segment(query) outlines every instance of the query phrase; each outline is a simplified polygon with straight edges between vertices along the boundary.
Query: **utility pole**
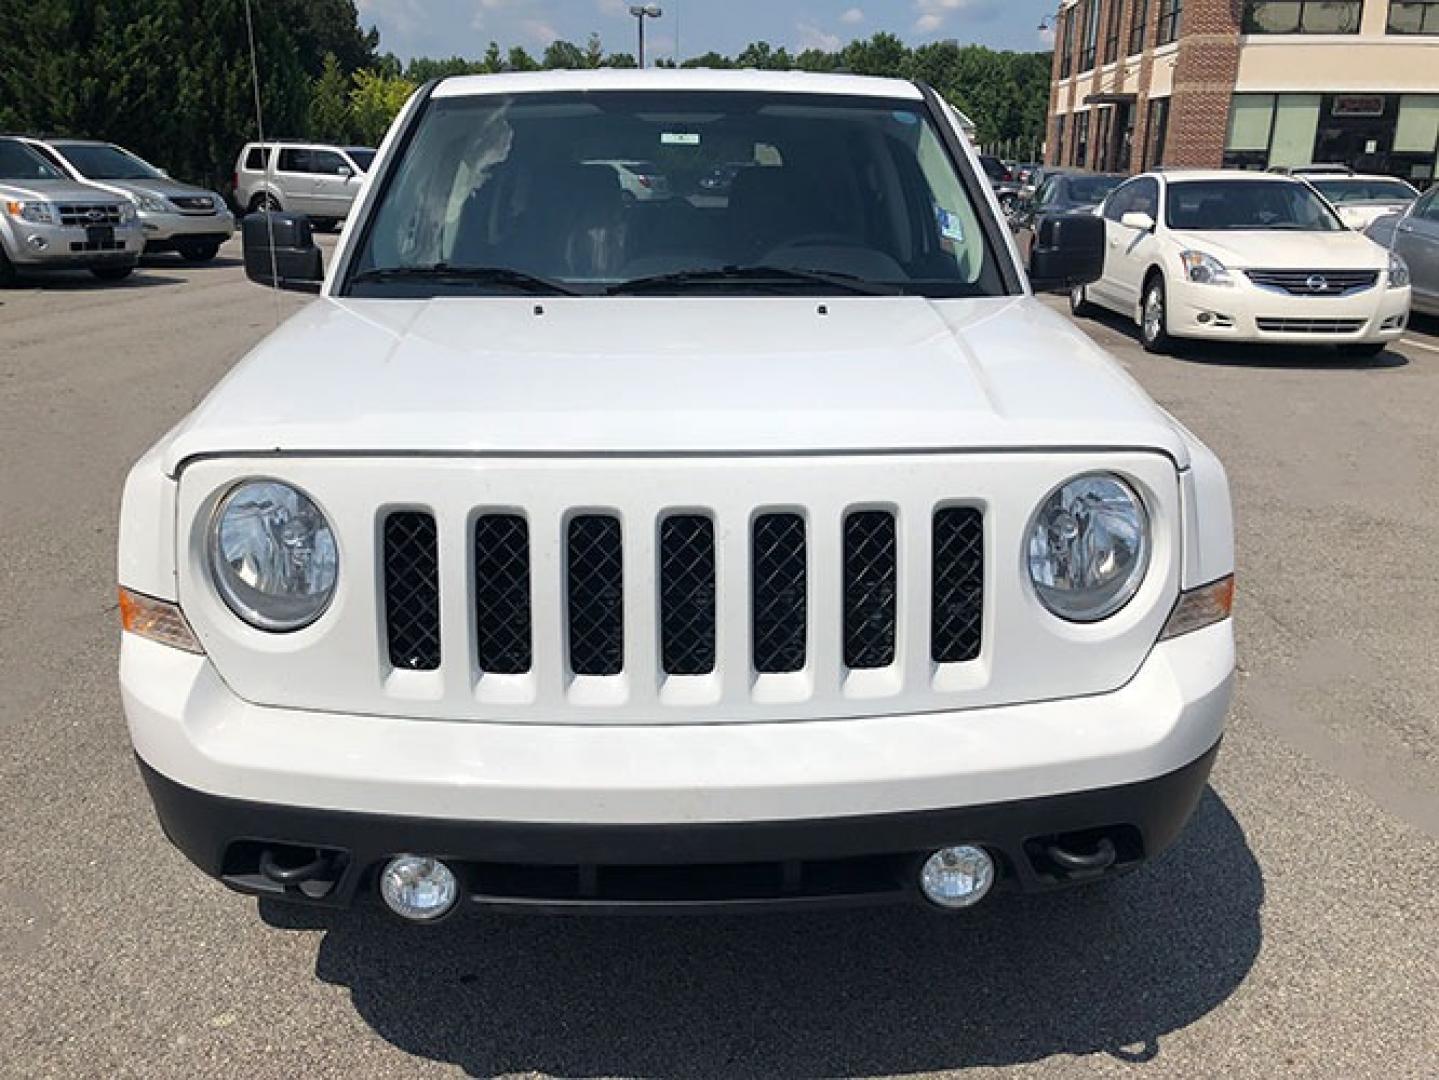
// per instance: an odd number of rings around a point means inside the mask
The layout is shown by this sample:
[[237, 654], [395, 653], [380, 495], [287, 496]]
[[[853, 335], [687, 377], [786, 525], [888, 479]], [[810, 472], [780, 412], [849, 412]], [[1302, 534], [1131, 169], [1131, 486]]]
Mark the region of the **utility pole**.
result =
[[642, 5], [631, 5], [629, 9], [630, 14], [637, 19], [638, 27], [638, 65], [641, 70], [646, 67], [645, 52], [645, 18], [655, 19], [660, 18], [663, 13], [662, 8], [656, 4], [644, 4]]

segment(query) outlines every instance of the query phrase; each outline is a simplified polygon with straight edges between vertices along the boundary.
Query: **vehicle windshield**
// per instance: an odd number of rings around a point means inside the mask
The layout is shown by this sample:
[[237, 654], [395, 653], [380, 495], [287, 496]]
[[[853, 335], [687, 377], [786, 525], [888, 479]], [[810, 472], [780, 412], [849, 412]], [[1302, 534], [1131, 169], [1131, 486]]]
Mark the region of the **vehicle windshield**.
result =
[[[770, 93], [616, 91], [451, 97], [432, 99], [365, 229], [344, 290], [349, 295], [403, 297], [544, 291], [601, 295], [609, 293], [909, 293], [938, 297], [1002, 295], [1006, 289], [967, 186], [921, 101]], [[714, 182], [733, 169], [733, 180]]]
[[1277, 180], [1195, 180], [1169, 183], [1166, 218], [1170, 229], [1199, 231], [1278, 230], [1330, 232], [1345, 229], [1332, 210], [1310, 187], [1299, 181]]
[[1402, 181], [1377, 179], [1336, 179], [1332, 180], [1312, 180], [1311, 184], [1333, 204], [1371, 202], [1390, 203], [1410, 201], [1417, 197], [1415, 191]]
[[363, 172], [368, 172], [378, 151], [367, 148], [351, 147], [346, 149], [346, 153], [358, 168]]
[[41, 157], [24, 145], [14, 140], [0, 139], [0, 180], [25, 181], [57, 180], [62, 179], [61, 174]]
[[1096, 205], [1104, 200], [1108, 193], [1121, 183], [1126, 177], [1117, 175], [1101, 175], [1097, 176], [1076, 176], [1068, 178], [1067, 183], [1068, 200], [1077, 205]]
[[85, 178], [93, 180], [141, 180], [164, 179], [163, 174], [137, 157], [117, 147], [106, 145], [78, 144], [60, 144], [55, 148]]

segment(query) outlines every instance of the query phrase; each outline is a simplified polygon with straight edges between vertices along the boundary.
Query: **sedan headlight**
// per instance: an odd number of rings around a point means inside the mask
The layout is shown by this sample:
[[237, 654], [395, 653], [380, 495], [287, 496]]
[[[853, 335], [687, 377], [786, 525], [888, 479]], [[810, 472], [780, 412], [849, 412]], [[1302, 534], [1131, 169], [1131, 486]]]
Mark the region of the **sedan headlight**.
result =
[[169, 209], [164, 199], [156, 195], [147, 193], [136, 193], [133, 198], [141, 211], [152, 213], [164, 213]]
[[1204, 252], [1186, 249], [1179, 254], [1188, 281], [1195, 283], [1219, 285], [1231, 285], [1233, 281], [1228, 270], [1219, 260]]
[[1126, 482], [1111, 474], [1095, 473], [1076, 477], [1057, 488], [1042, 502], [1032, 522], [1027, 540], [1027, 560], [1030, 577], [1040, 601], [1055, 615], [1077, 623], [1102, 620], [1120, 610], [1136, 594], [1146, 572], [1150, 555], [1149, 519], [1140, 498]]
[[54, 224], [56, 220], [54, 209], [49, 203], [41, 201], [6, 201], [5, 206], [6, 211], [13, 217], [35, 224]]
[[1389, 288], [1398, 288], [1410, 286], [1411, 281], [1410, 272], [1405, 260], [1396, 253], [1390, 251], [1388, 261], [1388, 278], [1387, 283]]
[[334, 594], [338, 573], [338, 553], [333, 531], [319, 508], [300, 490], [275, 480], [253, 480], [240, 483], [221, 502], [211, 523], [208, 548], [211, 573], [221, 596], [234, 613], [255, 628], [275, 632], [294, 631], [312, 623], [326, 610]]

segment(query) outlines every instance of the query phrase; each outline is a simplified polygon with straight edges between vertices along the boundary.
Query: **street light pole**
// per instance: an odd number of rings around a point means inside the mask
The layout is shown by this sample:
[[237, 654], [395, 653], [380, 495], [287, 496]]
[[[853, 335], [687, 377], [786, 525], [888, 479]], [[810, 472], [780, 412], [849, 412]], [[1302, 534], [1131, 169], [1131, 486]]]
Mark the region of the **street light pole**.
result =
[[657, 19], [663, 15], [662, 7], [656, 4], [631, 5], [628, 12], [637, 19], [638, 27], [638, 65], [640, 69], [645, 68], [645, 18]]

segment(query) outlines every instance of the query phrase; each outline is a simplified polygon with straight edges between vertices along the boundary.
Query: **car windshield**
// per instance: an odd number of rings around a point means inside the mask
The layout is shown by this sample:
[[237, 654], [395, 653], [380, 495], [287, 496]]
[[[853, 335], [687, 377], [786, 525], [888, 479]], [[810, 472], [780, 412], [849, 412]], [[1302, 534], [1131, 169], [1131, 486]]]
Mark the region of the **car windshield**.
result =
[[1379, 202], [1385, 203], [1408, 202], [1416, 198], [1416, 192], [1402, 181], [1378, 179], [1311, 180], [1312, 185], [1332, 203]]
[[85, 178], [93, 180], [140, 180], [163, 179], [163, 174], [137, 157], [117, 147], [106, 145], [80, 144], [57, 144], [56, 149]]
[[1067, 190], [1068, 200], [1077, 205], [1088, 205], [1101, 203], [1109, 192], [1119, 185], [1126, 177], [1120, 176], [1100, 175], [1102, 176], [1078, 176], [1070, 177], [1067, 182]]
[[378, 151], [366, 148], [351, 147], [346, 149], [347, 155], [362, 172], [368, 172]]
[[62, 178], [59, 172], [29, 148], [14, 140], [0, 139], [0, 180], [25, 181], [58, 180]]
[[[360, 240], [345, 291], [350, 295], [411, 297], [545, 289], [596, 295], [621, 292], [674, 293], [899, 292], [938, 297], [1000, 295], [1006, 290], [969, 189], [921, 101], [760, 92], [606, 92], [441, 97], [430, 101]], [[715, 169], [737, 167], [731, 184], [714, 185]], [[630, 169], [663, 178], [664, 183], [639, 184]]]
[[1202, 180], [1171, 182], [1168, 189], [1166, 220], [1170, 229], [1199, 231], [1242, 230], [1342, 231], [1344, 227], [1327, 204], [1302, 181], [1276, 180]]

